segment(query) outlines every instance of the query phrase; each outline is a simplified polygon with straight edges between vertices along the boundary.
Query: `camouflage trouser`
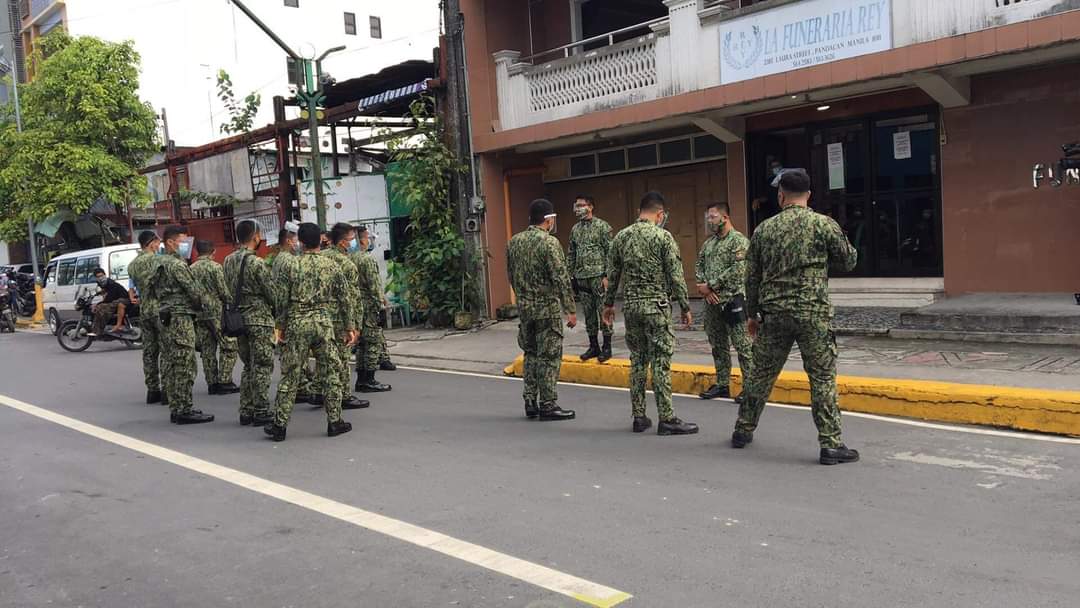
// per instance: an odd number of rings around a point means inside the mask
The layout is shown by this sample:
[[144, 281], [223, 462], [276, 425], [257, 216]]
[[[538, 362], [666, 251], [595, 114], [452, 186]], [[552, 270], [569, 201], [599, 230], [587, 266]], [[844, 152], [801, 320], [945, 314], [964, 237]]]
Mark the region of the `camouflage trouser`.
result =
[[596, 336], [600, 331], [609, 338], [612, 334], [612, 327], [603, 323], [602, 317], [603, 303], [605, 292], [602, 285], [603, 277], [596, 277], [585, 279], [577, 279], [578, 290], [577, 294], [581, 305], [588, 336]]
[[231, 382], [233, 369], [237, 360], [238, 339], [222, 336], [220, 328], [220, 323], [213, 320], [198, 320], [196, 324], [196, 344], [202, 360], [204, 377], [208, 385]]
[[382, 337], [382, 345], [380, 354], [378, 359], [380, 363], [390, 361], [390, 356], [385, 338], [385, 334], [380, 333]]
[[528, 403], [535, 403], [539, 405], [554, 404], [557, 400], [557, 383], [560, 375], [563, 347], [563, 323], [561, 318], [549, 318], [545, 319], [520, 320], [518, 343], [524, 354], [524, 400]]
[[753, 368], [744, 386], [744, 400], [740, 407], [736, 430], [747, 432], [754, 431], [776, 379], [787, 360], [793, 343], [798, 344], [811, 389], [811, 411], [819, 436], [819, 442], [822, 447], [835, 447], [841, 444], [841, 421], [837, 398], [836, 369], [837, 348], [835, 338], [828, 318], [820, 317], [796, 318], [789, 315], [767, 315], [761, 326], [753, 345]]
[[243, 365], [239, 412], [242, 414], [269, 413], [269, 391], [274, 359], [273, 354], [273, 328], [266, 326], [249, 326], [246, 333], [238, 338], [239, 355]]
[[631, 366], [630, 371], [630, 390], [633, 416], [640, 417], [646, 414], [646, 388], [648, 373], [651, 367], [653, 389], [655, 394], [658, 417], [662, 422], [674, 418], [671, 394], [671, 362], [674, 351], [675, 339], [670, 309], [665, 306], [655, 312], [643, 313], [625, 311], [626, 340], [630, 353]]
[[334, 338], [328, 348], [335, 351], [334, 367], [328, 372], [318, 358], [318, 352], [315, 353], [317, 361], [316, 368], [316, 373], [320, 381], [318, 385], [321, 389], [320, 394], [328, 396], [331, 389], [329, 382], [332, 375], [335, 383], [340, 384], [341, 399], [351, 391], [350, 346], [343, 342], [344, 328], [336, 325], [332, 328]]
[[723, 312], [724, 306], [705, 304], [704, 327], [711, 345], [716, 375], [716, 384], [721, 387], [730, 387], [731, 365], [730, 347], [734, 347], [737, 353], [744, 382], [752, 370], [752, 342], [748, 333], [745, 320], [739, 322], [733, 325], [729, 324]]
[[162, 327], [161, 356], [161, 374], [164, 393], [167, 398], [170, 411], [181, 415], [191, 410], [193, 405], [192, 389], [197, 371], [195, 343], [194, 317], [190, 315], [172, 313], [169, 325]]
[[142, 358], [145, 384], [148, 391], [160, 391], [161, 387], [159, 362], [162, 334], [156, 309], [142, 309], [140, 316], [140, 322], [139, 327], [142, 344]]
[[335, 335], [329, 318], [323, 319], [302, 318], [291, 321], [285, 332], [286, 341], [282, 347], [282, 377], [277, 389], [276, 402], [273, 414], [275, 425], [286, 426], [291, 416], [302, 367], [306, 365], [310, 354], [314, 351], [317, 361], [317, 369], [323, 372], [326, 389], [324, 405], [329, 422], [333, 422], [341, 419], [342, 390], [337, 372], [340, 366], [338, 349], [331, 346], [332, 342], [340, 342], [339, 337]]
[[362, 369], [370, 371], [377, 370], [379, 362], [386, 347], [385, 338], [382, 327], [378, 322], [378, 315], [365, 314], [364, 322], [361, 335], [360, 347], [357, 352], [357, 369]]

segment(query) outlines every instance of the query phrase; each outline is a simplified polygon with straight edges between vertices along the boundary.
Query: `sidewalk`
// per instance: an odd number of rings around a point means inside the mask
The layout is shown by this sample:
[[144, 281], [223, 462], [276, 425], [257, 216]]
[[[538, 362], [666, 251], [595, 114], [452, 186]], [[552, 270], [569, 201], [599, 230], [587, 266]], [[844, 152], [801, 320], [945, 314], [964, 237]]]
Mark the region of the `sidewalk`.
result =
[[[1057, 390], [1080, 390], [1080, 347], [1018, 344], [985, 344], [950, 341], [910, 340], [865, 336], [840, 336], [838, 372], [844, 375]], [[521, 353], [516, 341], [517, 321], [493, 323], [482, 329], [465, 332], [411, 328], [391, 330], [386, 333], [394, 359], [401, 364], [465, 371], [498, 374]], [[712, 365], [709, 343], [704, 332], [678, 330], [674, 363]], [[586, 350], [588, 342], [584, 327], [566, 330], [564, 353], [575, 356]], [[621, 320], [616, 321], [613, 353], [616, 358], [629, 358]], [[785, 369], [801, 371], [799, 352], [795, 348]]]

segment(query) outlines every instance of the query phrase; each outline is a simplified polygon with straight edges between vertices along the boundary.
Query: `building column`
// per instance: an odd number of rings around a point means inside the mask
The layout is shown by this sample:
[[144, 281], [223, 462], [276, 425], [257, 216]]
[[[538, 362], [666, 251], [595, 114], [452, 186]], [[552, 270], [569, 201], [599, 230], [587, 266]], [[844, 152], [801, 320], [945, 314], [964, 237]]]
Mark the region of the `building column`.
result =
[[701, 28], [698, 12], [702, 7], [704, 0], [662, 0], [669, 10], [669, 36], [672, 94], [675, 95], [700, 89], [699, 83], [701, 64], [699, 40], [701, 36]]

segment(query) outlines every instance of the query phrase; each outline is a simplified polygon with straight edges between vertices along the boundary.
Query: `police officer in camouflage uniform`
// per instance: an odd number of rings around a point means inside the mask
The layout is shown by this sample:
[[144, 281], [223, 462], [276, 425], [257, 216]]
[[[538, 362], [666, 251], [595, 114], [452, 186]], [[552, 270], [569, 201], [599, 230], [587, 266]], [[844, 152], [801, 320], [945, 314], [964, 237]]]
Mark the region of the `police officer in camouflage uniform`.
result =
[[[322, 254], [331, 260], [345, 278], [346, 284], [344, 291], [337, 293], [337, 297], [348, 301], [347, 310], [356, 316], [349, 318], [344, 318], [338, 314], [332, 314], [335, 335], [341, 335], [352, 329], [360, 327], [360, 319], [365, 311], [360, 298], [359, 280], [356, 267], [346, 252], [357, 249], [356, 229], [348, 223], [337, 223], [330, 229], [331, 247], [323, 250]], [[369, 401], [358, 399], [348, 391], [351, 378], [349, 363], [351, 343], [346, 345], [339, 340], [334, 342], [337, 352], [338, 366], [336, 370], [342, 393], [341, 409], [357, 409], [369, 407]], [[325, 370], [319, 370], [320, 377], [326, 377]]]
[[141, 231], [138, 238], [141, 250], [127, 268], [138, 294], [138, 301], [140, 309], [140, 332], [142, 344], [142, 359], [145, 383], [147, 390], [146, 404], [162, 403], [163, 399], [159, 360], [160, 354], [162, 331], [158, 317], [159, 307], [159, 299], [152, 285], [160, 260], [157, 255], [161, 240], [152, 230]]
[[509, 279], [516, 296], [519, 318], [518, 344], [524, 353], [524, 391], [525, 411], [528, 418], [549, 421], [575, 419], [575, 411], [558, 408], [556, 386], [560, 374], [563, 346], [562, 315], [566, 315], [568, 327], [572, 328], [577, 325], [576, 308], [564, 255], [559, 241], [551, 234], [555, 229], [556, 216], [552, 203], [544, 199], [537, 199], [530, 204], [530, 227], [512, 237], [508, 244], [507, 260]]
[[624, 292], [623, 310], [626, 326], [626, 341], [631, 353], [630, 385], [634, 433], [640, 433], [651, 427], [652, 422], [646, 415], [645, 397], [648, 372], [651, 367], [659, 421], [657, 428], [658, 435], [685, 435], [699, 432], [697, 424], [685, 422], [676, 417], [672, 407], [670, 371], [675, 342], [670, 301], [675, 300], [681, 308], [683, 323], [689, 325], [692, 319], [679, 248], [673, 236], [663, 228], [667, 221], [666, 202], [659, 192], [649, 192], [642, 197], [638, 221], [617, 233], [612, 245], [608, 270], [609, 285], [605, 297], [604, 319], [606, 323], [613, 324], [615, 313], [614, 306], [616, 293], [622, 284]]
[[363, 310], [360, 342], [357, 351], [357, 376], [355, 390], [364, 393], [391, 391], [392, 386], [377, 381], [375, 377], [376, 370], [381, 368], [380, 361], [381, 355], [385, 348], [385, 338], [380, 320], [380, 311], [385, 310], [382, 283], [377, 263], [368, 251], [370, 243], [370, 233], [366, 226], [361, 226], [357, 229], [358, 247], [350, 256], [358, 278], [358, 291]]
[[[277, 251], [272, 258], [268, 257], [267, 261], [271, 263], [271, 273], [272, 281], [276, 289], [280, 290], [284, 286], [283, 279], [283, 270], [285, 266], [297, 260], [300, 252], [300, 248], [297, 235], [298, 225], [290, 220], [279, 230]], [[309, 364], [305, 361], [301, 366], [300, 370], [301, 375], [296, 394], [296, 403], [310, 403], [316, 405], [322, 405], [321, 397], [318, 393], [320, 389], [315, 385], [314, 376]], [[279, 360], [284, 351], [283, 347], [279, 347], [278, 352]], [[279, 332], [284, 328], [277, 327]]]
[[696, 286], [701, 296], [705, 299], [704, 326], [711, 346], [717, 382], [699, 396], [703, 399], [730, 398], [731, 357], [729, 348], [734, 347], [738, 355], [743, 379], [750, 374], [752, 363], [752, 343], [746, 329], [745, 300], [746, 256], [749, 245], [748, 239], [733, 227], [730, 220], [730, 208], [726, 202], [710, 204], [706, 212], [706, 223], [710, 236], [703, 245], [696, 264]]
[[225, 302], [231, 302], [233, 295], [226, 287], [223, 269], [213, 258], [215, 247], [209, 240], [196, 240], [195, 247], [199, 257], [190, 267], [192, 273], [203, 292], [208, 295], [210, 306], [199, 312], [196, 325], [197, 350], [200, 352], [203, 365], [203, 371], [210, 395], [221, 395], [237, 393], [241, 390], [232, 381], [233, 372], [237, 359], [237, 338], [223, 336], [221, 328], [222, 313]]
[[186, 259], [190, 258], [191, 244], [184, 227], [174, 225], [166, 228], [163, 235], [165, 255], [161, 256], [150, 289], [159, 297], [160, 307], [158, 315], [162, 329], [161, 352], [161, 371], [163, 387], [170, 409], [170, 420], [177, 424], [199, 424], [213, 421], [214, 417], [193, 408], [192, 389], [197, 371], [195, 351], [196, 341], [194, 325], [197, 312], [210, 305], [191, 272]]
[[357, 334], [351, 322], [346, 324], [343, 335], [335, 335], [333, 316], [350, 321], [358, 317], [350, 299], [342, 296], [348, 289], [342, 267], [327, 256], [319, 255], [320, 233], [316, 224], [306, 223], [299, 226], [299, 237], [305, 251], [295, 262], [283, 267], [283, 286], [279, 293], [277, 322], [283, 330], [284, 345], [282, 377], [278, 387], [272, 422], [264, 427], [264, 432], [275, 441], [284, 441], [294, 402], [301, 365], [312, 351], [316, 353], [318, 368], [323, 374], [327, 386], [324, 404], [328, 420], [327, 435], [333, 437], [350, 431], [353, 425], [341, 419], [341, 398], [343, 391], [338, 373], [340, 349], [334, 343], [350, 344], [356, 340]]
[[[230, 294], [236, 294], [238, 282], [240, 287], [237, 305], [243, 315], [246, 332], [238, 338], [238, 348], [243, 367], [240, 392], [239, 421], [241, 425], [262, 426], [270, 422], [269, 390], [274, 358], [273, 353], [274, 308], [277, 298], [271, 279], [269, 266], [254, 253], [264, 241], [258, 224], [253, 220], [244, 220], [237, 225], [236, 231], [239, 247], [227, 257], [224, 263], [225, 282]], [[243, 277], [239, 276], [243, 266]]]
[[753, 367], [744, 389], [744, 397], [732, 437], [732, 447], [742, 448], [751, 442], [766, 401], [794, 343], [798, 344], [811, 389], [811, 411], [818, 430], [821, 464], [829, 465], [857, 461], [860, 454], [842, 443], [836, 381], [836, 341], [831, 325], [832, 309], [829, 296], [828, 271], [830, 266], [843, 271], [851, 271], [857, 263], [857, 252], [834, 220], [808, 209], [811, 181], [804, 170], [787, 170], [779, 178], [780, 213], [760, 224], [752, 237], [748, 255], [747, 301], [749, 331], [755, 338], [753, 349]]
[[[606, 266], [612, 238], [610, 224], [594, 216], [594, 202], [592, 198], [584, 195], [577, 197], [574, 204], [574, 212], [579, 221], [571, 228], [567, 260], [574, 290], [582, 304], [590, 346], [580, 357], [582, 361], [597, 358], [602, 364], [612, 357], [611, 347], [612, 327], [602, 320], [602, 302], [608, 283], [606, 276]], [[603, 345], [598, 341], [598, 333], [602, 327]]]

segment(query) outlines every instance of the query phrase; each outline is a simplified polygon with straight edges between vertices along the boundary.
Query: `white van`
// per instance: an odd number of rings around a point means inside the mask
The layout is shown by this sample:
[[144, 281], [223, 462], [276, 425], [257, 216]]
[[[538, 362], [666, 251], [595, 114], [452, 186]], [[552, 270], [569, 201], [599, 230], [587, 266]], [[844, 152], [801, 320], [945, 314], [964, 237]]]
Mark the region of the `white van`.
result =
[[128, 266], [140, 251], [137, 243], [90, 249], [61, 255], [50, 261], [46, 268], [42, 293], [44, 314], [54, 334], [64, 320], [76, 318], [77, 314], [74, 307], [76, 294], [80, 286], [93, 284], [95, 280], [93, 273], [96, 268], [103, 268], [108, 276], [124, 286], [128, 286]]

